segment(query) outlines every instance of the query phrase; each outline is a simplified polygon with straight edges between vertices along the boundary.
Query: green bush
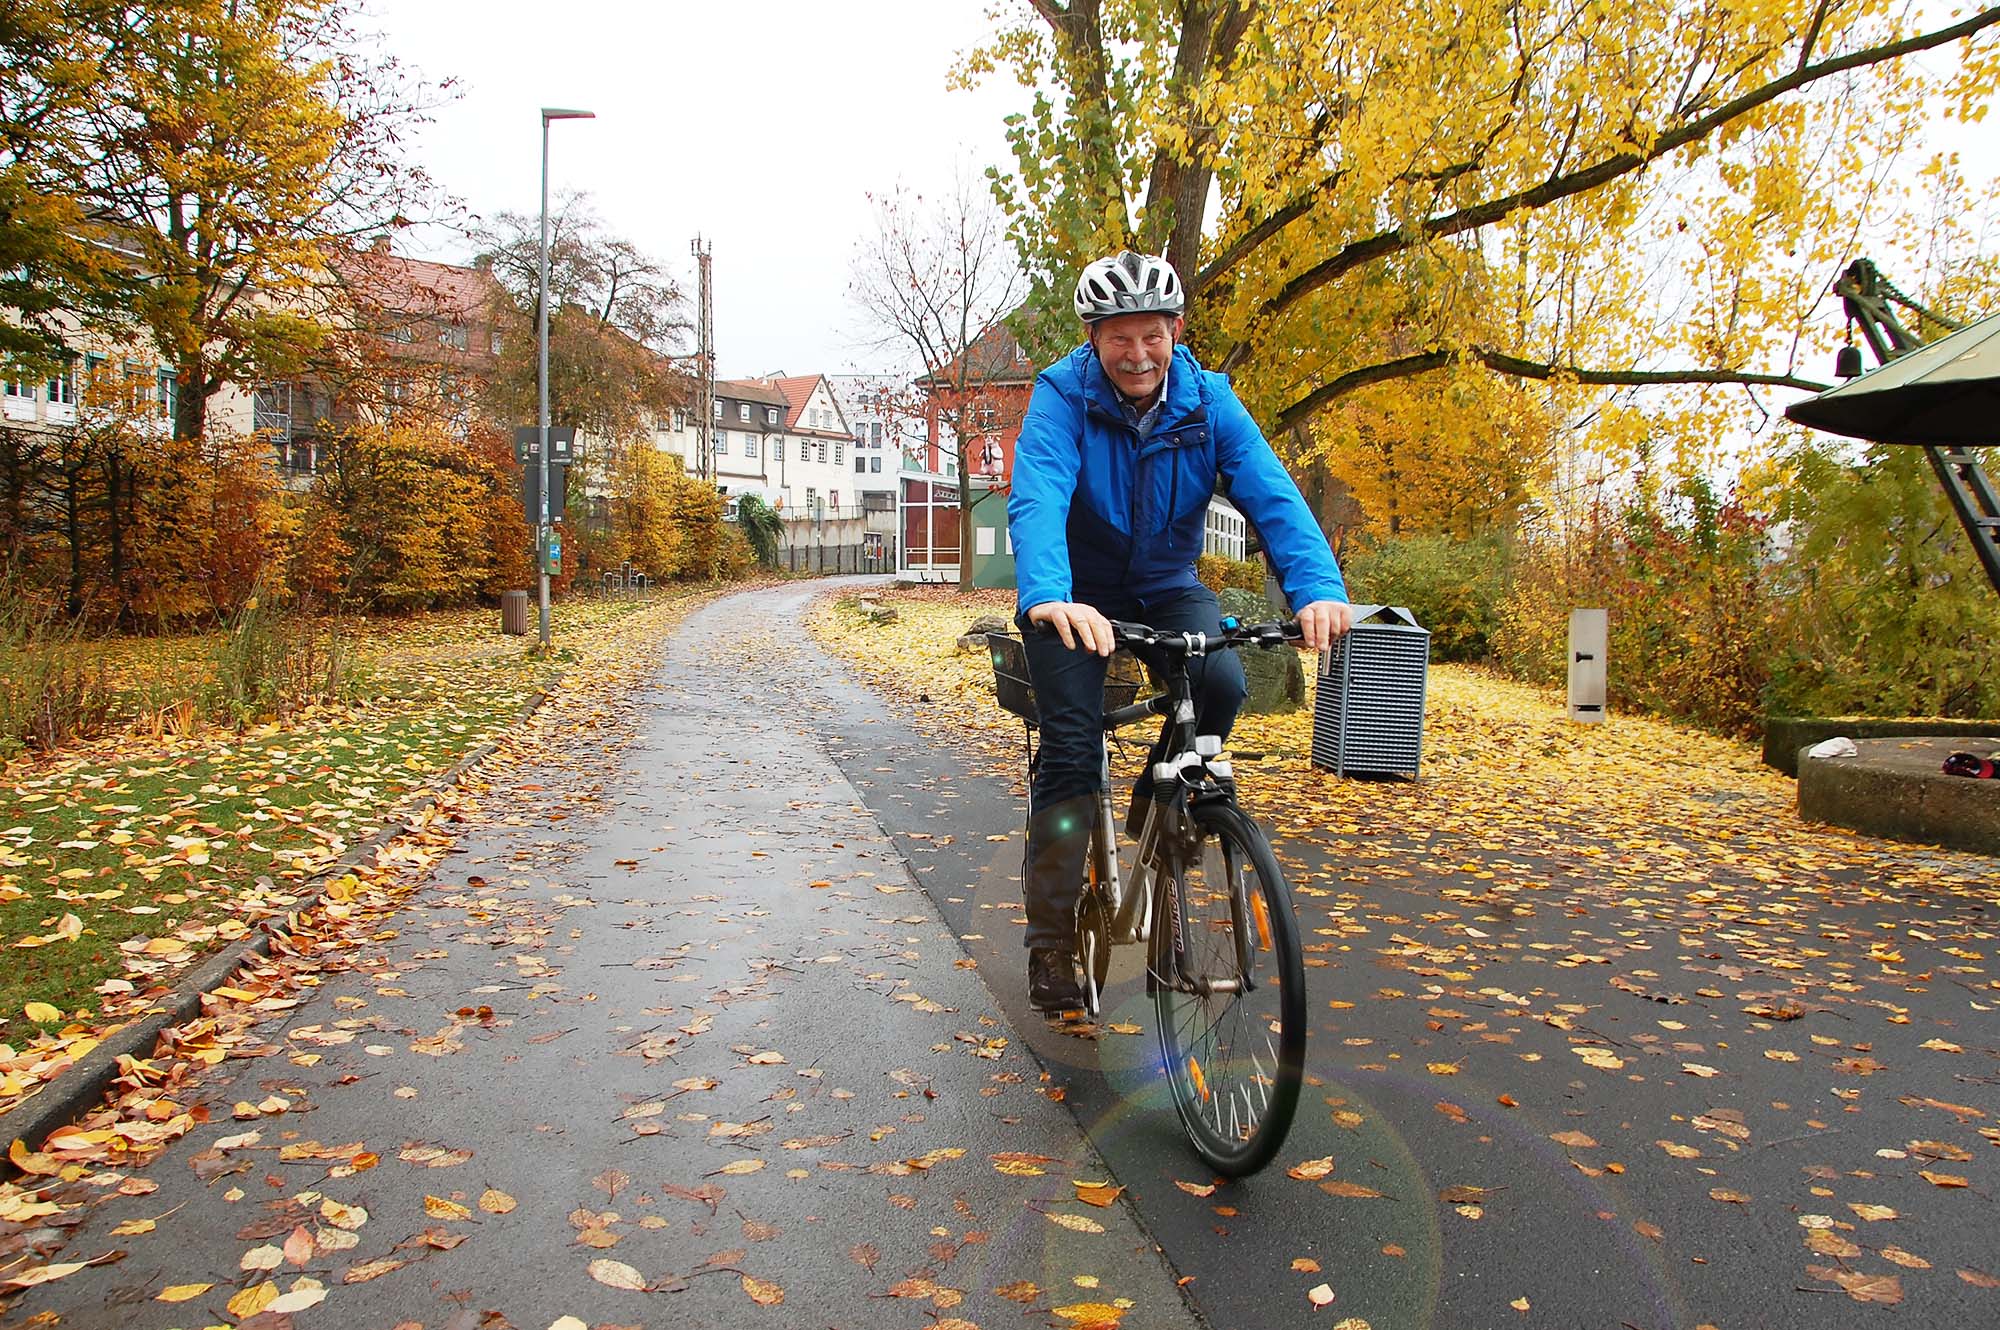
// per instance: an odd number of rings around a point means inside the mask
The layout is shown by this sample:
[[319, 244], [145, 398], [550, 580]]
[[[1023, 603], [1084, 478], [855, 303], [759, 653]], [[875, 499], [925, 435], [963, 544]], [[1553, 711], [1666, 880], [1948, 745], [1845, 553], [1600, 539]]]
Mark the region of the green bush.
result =
[[1199, 580], [1218, 595], [1226, 589], [1234, 588], [1263, 595], [1265, 583], [1265, 567], [1261, 560], [1236, 560], [1209, 552], [1198, 556], [1196, 571]]
[[1505, 549], [1497, 537], [1462, 540], [1433, 534], [1376, 540], [1348, 553], [1343, 569], [1351, 600], [1358, 603], [1406, 606], [1431, 633], [1432, 659], [1443, 661], [1484, 660], [1489, 654], [1506, 580]]
[[737, 499], [737, 515], [740, 531], [754, 553], [757, 563], [766, 568], [776, 568], [783, 537], [782, 520], [776, 511], [758, 495], [746, 494]]
[[1776, 714], [2000, 718], [2000, 673], [1994, 670], [1995, 647], [2000, 643], [2000, 598], [1985, 577], [1964, 533], [1920, 449], [1875, 445], [1849, 462], [1841, 445], [1815, 447], [1809, 443], [1793, 455], [1795, 482], [1786, 490], [1791, 548], [1773, 572], [1778, 594], [1773, 610], [1775, 638], [1768, 706]]

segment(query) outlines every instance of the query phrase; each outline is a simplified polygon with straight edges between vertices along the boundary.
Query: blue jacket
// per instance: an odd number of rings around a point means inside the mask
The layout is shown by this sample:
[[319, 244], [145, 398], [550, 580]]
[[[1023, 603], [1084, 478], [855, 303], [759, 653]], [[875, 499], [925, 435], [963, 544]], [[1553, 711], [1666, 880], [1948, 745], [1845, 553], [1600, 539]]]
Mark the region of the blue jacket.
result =
[[1093, 349], [1086, 343], [1039, 374], [1016, 445], [1008, 510], [1021, 611], [1052, 601], [1143, 600], [1197, 585], [1195, 563], [1203, 548], [1206, 507], [1218, 486], [1255, 527], [1278, 570], [1281, 586], [1294, 609], [1317, 600], [1347, 600], [1344, 582], [1323, 534], [1289, 475], [1222, 374], [1204, 371], [1185, 347], [1176, 347], [1163, 403], [1145, 440], [1127, 420]]

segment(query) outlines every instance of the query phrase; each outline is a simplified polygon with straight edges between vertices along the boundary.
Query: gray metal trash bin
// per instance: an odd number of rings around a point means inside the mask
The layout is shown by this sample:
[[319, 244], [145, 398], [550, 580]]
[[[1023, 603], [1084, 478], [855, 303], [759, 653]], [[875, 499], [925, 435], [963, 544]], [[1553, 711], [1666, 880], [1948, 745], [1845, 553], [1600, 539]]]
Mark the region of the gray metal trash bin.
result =
[[1340, 774], [1417, 777], [1421, 753], [1430, 635], [1405, 607], [1365, 605], [1354, 607], [1354, 627], [1322, 656], [1315, 689], [1311, 758], [1314, 765]]
[[510, 590], [502, 593], [502, 632], [506, 635], [524, 636], [529, 632], [528, 593], [524, 590]]

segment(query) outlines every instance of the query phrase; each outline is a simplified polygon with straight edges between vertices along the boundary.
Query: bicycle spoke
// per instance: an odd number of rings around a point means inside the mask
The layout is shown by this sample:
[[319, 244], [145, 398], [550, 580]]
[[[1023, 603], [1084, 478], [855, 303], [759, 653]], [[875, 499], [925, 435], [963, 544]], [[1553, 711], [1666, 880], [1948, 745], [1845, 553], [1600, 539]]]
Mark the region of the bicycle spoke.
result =
[[1232, 810], [1196, 815], [1198, 836], [1179, 863], [1177, 880], [1166, 885], [1180, 891], [1185, 972], [1155, 991], [1170, 1083], [1192, 1142], [1212, 1165], [1232, 1175], [1262, 1166], [1280, 1143], [1297, 1105], [1305, 1018], [1296, 929], [1274, 860]]

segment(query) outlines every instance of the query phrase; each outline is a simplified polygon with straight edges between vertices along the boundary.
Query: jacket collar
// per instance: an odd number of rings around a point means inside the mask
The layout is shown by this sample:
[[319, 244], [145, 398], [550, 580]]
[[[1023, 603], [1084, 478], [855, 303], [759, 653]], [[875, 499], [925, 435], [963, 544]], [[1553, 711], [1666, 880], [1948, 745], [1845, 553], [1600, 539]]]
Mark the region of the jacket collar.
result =
[[[1174, 350], [1172, 367], [1167, 376], [1166, 399], [1155, 423], [1154, 432], [1180, 424], [1206, 402], [1206, 388], [1200, 365], [1185, 346], [1177, 345]], [[1117, 391], [1106, 375], [1093, 348], [1086, 342], [1071, 353], [1069, 359], [1078, 376], [1088, 408], [1111, 421], [1124, 422]]]

